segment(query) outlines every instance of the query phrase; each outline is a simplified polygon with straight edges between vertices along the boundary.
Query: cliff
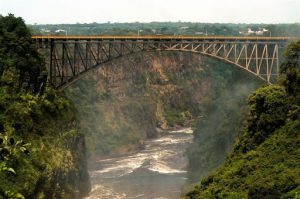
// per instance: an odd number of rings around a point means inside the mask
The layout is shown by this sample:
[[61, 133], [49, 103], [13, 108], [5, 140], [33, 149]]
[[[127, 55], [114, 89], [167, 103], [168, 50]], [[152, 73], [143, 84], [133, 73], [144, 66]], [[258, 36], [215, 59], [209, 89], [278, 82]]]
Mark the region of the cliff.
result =
[[211, 78], [205, 76], [203, 72], [203, 64], [202, 57], [197, 55], [178, 53], [150, 53], [142, 53], [125, 57], [99, 67], [96, 71], [85, 78], [77, 82], [68, 89], [67, 94], [73, 101], [78, 110], [82, 127], [82, 131], [86, 136], [90, 154], [106, 155], [110, 155], [126, 153], [136, 149], [147, 138], [155, 137], [161, 132], [167, 129], [191, 125], [192, 121], [201, 114], [203, 108], [202, 103], [203, 99], [208, 95], [211, 85]]
[[0, 198], [43, 198], [50, 199], [67, 198], [74, 199], [81, 198], [89, 192], [90, 186], [89, 177], [87, 171], [86, 152], [86, 148], [84, 135], [78, 132], [78, 123], [75, 110], [71, 102], [66, 99], [63, 95], [50, 87], [46, 86], [46, 75], [45, 66], [42, 58], [37, 51], [34, 45], [29, 31], [21, 18], [16, 18], [11, 14], [5, 17], [0, 15], [0, 113]]
[[[92, 73], [68, 88], [67, 95], [74, 103], [78, 110], [82, 128], [81, 132], [85, 134], [87, 139], [88, 150], [91, 157], [97, 156], [118, 155], [125, 153], [129, 153], [142, 147], [143, 140], [156, 136], [165, 130], [172, 128], [179, 128], [183, 126], [192, 126], [195, 131], [195, 142], [188, 150], [189, 162], [189, 178], [191, 183], [197, 180], [222, 163], [230, 149], [242, 123], [242, 113], [246, 106], [246, 96], [259, 82], [246, 73], [228, 64], [218, 62], [197, 54], [173, 52], [145, 52], [121, 58], [101, 66]], [[211, 157], [211, 153], [218, 155], [204, 165], [203, 161], [199, 161], [199, 157]]]
[[222, 166], [217, 169], [204, 179], [202, 179], [200, 184], [194, 188], [194, 190], [187, 194], [186, 198], [273, 198], [299, 198], [300, 184], [299, 152], [300, 132], [300, 98], [299, 93], [300, 89], [299, 85], [300, 79], [300, 41], [296, 42], [292, 42], [287, 48], [286, 53], [286, 60], [281, 66], [280, 80], [278, 85], [265, 86], [258, 89], [249, 96], [248, 101], [249, 111], [243, 128], [233, 148]]

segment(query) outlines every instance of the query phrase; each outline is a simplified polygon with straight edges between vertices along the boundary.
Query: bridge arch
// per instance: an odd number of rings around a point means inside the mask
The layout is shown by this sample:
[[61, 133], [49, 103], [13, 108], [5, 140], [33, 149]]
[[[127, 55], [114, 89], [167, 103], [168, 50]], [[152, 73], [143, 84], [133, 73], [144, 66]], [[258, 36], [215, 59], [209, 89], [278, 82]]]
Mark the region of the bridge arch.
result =
[[103, 64], [124, 56], [136, 53], [148, 51], [173, 51], [190, 52], [199, 54], [210, 57], [232, 64], [269, 83], [275, 80], [278, 74], [279, 68], [279, 51], [283, 46], [288, 38], [252, 37], [195, 37], [149, 36], [145, 37], [119, 36], [73, 36], [69, 37], [63, 36], [35, 36], [35, 40], [39, 48], [50, 50], [48, 59], [49, 67], [49, 81], [57, 88], [62, 89], [81, 78], [90, 71], [95, 69]]
[[[225, 62], [238, 67], [243, 70], [245, 70], [258, 78], [264, 81], [266, 81], [266, 79], [258, 74], [250, 70], [248, 70], [243, 66], [238, 63], [236, 63], [228, 59], [226, 59], [220, 56], [215, 56], [211, 54], [207, 53], [200, 52], [194, 51], [190, 51], [184, 50], [182, 51], [178, 51], [181, 52], [188, 52], [195, 53], [205, 56], [213, 58], [217, 60]], [[272, 74], [277, 76], [277, 72], [276, 74]]]

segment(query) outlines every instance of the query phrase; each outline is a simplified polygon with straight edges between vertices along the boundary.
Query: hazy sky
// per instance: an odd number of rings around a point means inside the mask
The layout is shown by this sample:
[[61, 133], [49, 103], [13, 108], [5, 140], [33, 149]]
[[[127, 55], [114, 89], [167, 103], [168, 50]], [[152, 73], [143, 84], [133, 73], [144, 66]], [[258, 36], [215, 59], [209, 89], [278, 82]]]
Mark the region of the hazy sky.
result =
[[175, 21], [208, 22], [257, 23], [291, 23], [300, 22], [300, 0], [0, 0], [0, 14], [4, 15], [11, 13], [24, 18], [26, 22], [31, 24], [36, 23], [40, 24], [53, 23], [83, 23], [96, 22], [100, 23], [109, 21], [112, 22], [128, 22]]

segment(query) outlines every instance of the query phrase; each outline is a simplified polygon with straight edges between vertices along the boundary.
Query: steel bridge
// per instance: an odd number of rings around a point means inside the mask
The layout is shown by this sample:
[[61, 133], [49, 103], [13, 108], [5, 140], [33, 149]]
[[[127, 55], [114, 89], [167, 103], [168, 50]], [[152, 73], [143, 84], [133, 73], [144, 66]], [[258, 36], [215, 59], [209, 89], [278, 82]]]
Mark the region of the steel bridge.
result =
[[49, 81], [57, 88], [63, 88], [80, 78], [86, 73], [102, 64], [126, 55], [147, 51], [178, 51], [198, 53], [207, 56], [215, 58], [234, 65], [245, 70], [263, 80], [269, 83], [275, 81], [279, 72], [280, 56], [280, 51], [290, 38], [286, 37], [256, 37], [200, 36], [168, 36], [156, 35], [154, 36], [34, 36], [32, 37], [36, 43], [38, 48], [42, 48], [47, 50], [49, 70]]

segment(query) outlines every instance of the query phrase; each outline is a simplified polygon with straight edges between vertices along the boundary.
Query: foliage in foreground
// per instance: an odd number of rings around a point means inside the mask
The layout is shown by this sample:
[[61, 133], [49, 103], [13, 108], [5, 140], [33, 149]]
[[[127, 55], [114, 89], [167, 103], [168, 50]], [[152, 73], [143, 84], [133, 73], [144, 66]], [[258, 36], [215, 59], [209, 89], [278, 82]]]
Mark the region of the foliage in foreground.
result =
[[31, 39], [31, 35], [21, 18], [15, 18], [12, 14], [5, 17], [0, 16], [0, 135], [0, 198], [73, 198], [78, 198], [85, 194], [89, 191], [89, 182], [86, 165], [84, 136], [78, 133], [77, 121], [73, 105], [63, 96], [58, 92], [50, 88], [45, 88], [43, 60], [37, 52]]
[[206, 178], [202, 180], [199, 186], [196, 186], [194, 190], [187, 194], [186, 198], [295, 198], [299, 197], [300, 189], [300, 173], [299, 162], [300, 152], [299, 148], [300, 140], [300, 120], [299, 87], [300, 67], [299, 63], [300, 41], [289, 45], [287, 52], [287, 60], [282, 67], [282, 75], [281, 82], [283, 86], [277, 85], [262, 87], [249, 96], [248, 103], [250, 108], [247, 122], [243, 131], [230, 154], [222, 166]]

